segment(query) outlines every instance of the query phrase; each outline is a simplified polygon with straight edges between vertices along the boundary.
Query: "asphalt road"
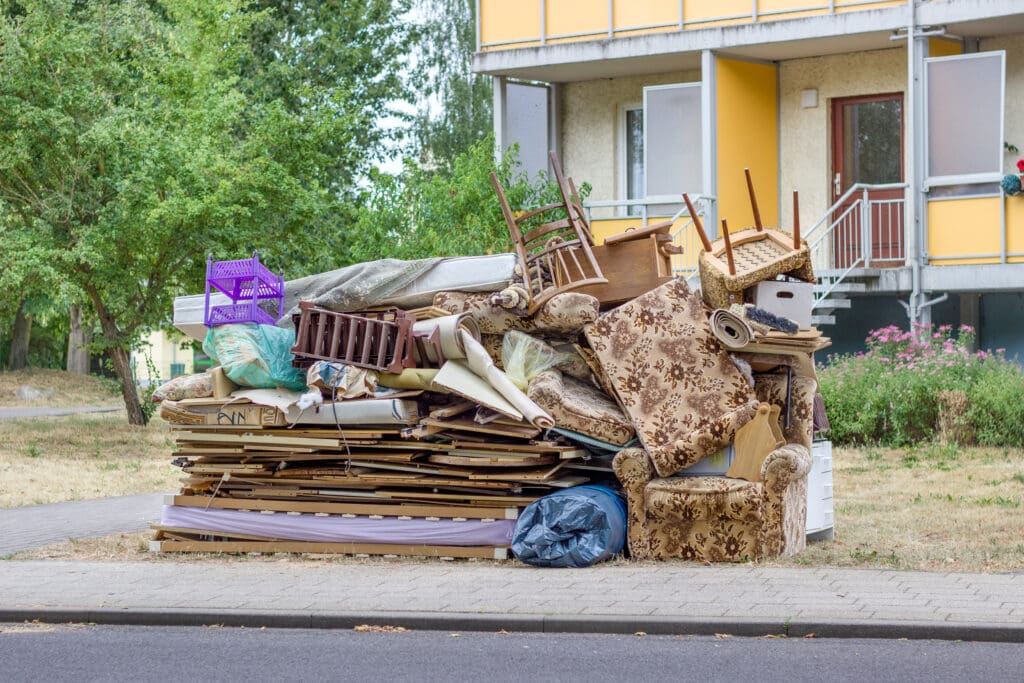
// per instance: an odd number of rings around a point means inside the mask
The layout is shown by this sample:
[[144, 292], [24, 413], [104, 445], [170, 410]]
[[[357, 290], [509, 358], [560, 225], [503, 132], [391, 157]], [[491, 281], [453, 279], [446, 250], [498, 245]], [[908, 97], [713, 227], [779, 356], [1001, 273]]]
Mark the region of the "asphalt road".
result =
[[893, 681], [906, 682], [1024, 681], [1024, 645], [935, 641], [793, 639], [480, 633], [350, 631], [66, 625], [0, 624], [0, 658], [3, 681], [250, 681], [275, 680], [502, 681], [652, 681], [676, 679], [698, 681]]

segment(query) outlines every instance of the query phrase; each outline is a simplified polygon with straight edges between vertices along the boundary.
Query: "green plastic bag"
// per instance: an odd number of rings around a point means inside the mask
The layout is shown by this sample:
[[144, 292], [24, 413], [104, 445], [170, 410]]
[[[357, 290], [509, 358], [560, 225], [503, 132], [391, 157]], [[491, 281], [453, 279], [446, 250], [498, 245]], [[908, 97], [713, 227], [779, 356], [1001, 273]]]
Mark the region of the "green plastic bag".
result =
[[547, 343], [522, 332], [513, 330], [506, 333], [503, 340], [502, 355], [502, 365], [507, 376], [518, 388], [525, 392], [531, 379], [545, 370], [570, 360], [569, 356], [556, 350]]
[[223, 367], [225, 375], [238, 385], [256, 388], [283, 388], [295, 391], [304, 391], [306, 387], [305, 373], [292, 366], [293, 355], [291, 349], [295, 342], [294, 331], [274, 326], [250, 323], [213, 326], [209, 328], [203, 347], [204, 352]]

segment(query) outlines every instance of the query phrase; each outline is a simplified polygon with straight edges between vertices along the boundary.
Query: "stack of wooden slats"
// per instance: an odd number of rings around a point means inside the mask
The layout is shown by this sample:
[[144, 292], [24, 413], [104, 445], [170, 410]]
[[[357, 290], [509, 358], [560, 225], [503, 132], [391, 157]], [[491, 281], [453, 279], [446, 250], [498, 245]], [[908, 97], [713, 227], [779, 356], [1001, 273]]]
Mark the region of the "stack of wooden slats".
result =
[[[287, 424], [281, 411], [271, 407], [213, 399], [194, 399], [163, 403], [161, 413], [171, 424], [176, 449], [174, 463], [183, 469], [182, 490], [167, 503], [184, 507], [300, 515], [346, 515], [433, 519], [514, 519], [522, 507], [554, 489], [587, 483], [591, 471], [575, 468], [589, 453], [561, 439], [545, 439], [540, 430], [526, 423], [489, 414], [483, 422], [475, 418], [480, 407], [468, 401], [440, 398], [448, 403], [424, 404], [422, 412], [410, 418], [411, 424], [358, 426]], [[505, 547], [465, 547], [394, 543], [299, 542], [294, 540], [158, 524], [154, 549], [162, 551], [314, 552], [487, 557], [505, 556]]]

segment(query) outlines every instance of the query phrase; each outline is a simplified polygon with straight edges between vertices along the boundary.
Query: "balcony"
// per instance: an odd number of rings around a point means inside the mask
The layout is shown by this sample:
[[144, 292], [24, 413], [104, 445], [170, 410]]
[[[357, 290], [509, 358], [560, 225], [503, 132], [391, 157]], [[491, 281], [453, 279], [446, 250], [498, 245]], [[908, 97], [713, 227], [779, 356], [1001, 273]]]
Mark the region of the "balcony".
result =
[[526, 0], [519, 2], [504, 0], [479, 0], [478, 50], [483, 51], [533, 47], [569, 42], [608, 39], [647, 34], [756, 23], [907, 5], [905, 0], [780, 0], [649, 0], [645, 2], [631, 2], [624, 0]]

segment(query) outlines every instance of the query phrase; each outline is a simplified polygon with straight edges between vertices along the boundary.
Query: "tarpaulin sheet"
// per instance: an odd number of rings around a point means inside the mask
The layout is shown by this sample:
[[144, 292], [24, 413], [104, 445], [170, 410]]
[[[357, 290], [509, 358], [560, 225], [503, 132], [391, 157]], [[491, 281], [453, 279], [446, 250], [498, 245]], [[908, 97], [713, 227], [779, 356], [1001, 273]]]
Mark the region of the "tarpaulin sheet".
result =
[[379, 544], [504, 547], [510, 545], [515, 520], [467, 520], [463, 521], [443, 520], [383, 518], [301, 515], [230, 510], [164, 505], [161, 525], [202, 531], [244, 534], [272, 539], [340, 543], [375, 543]]

